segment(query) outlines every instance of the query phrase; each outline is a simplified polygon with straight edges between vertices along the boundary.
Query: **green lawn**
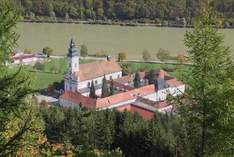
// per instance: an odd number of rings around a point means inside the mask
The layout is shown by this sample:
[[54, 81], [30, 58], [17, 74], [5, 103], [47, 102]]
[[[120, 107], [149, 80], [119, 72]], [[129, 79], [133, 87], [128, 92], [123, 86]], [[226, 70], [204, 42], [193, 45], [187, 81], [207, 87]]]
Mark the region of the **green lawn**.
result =
[[140, 71], [150, 71], [152, 69], [163, 69], [170, 72], [169, 73], [169, 74], [174, 77], [180, 80], [183, 80], [184, 73], [188, 70], [188, 66], [181, 65], [165, 64], [160, 64], [144, 63], [126, 63], [126, 64], [128, 67], [130, 73], [134, 73]]
[[[63, 80], [64, 78], [64, 74], [67, 68], [67, 59], [54, 59], [50, 61], [49, 61], [44, 64], [44, 70], [42, 71], [37, 70], [31, 66], [24, 66], [23, 70], [28, 73], [32, 80], [32, 86], [36, 89], [46, 89], [49, 85], [54, 83], [55, 82], [59, 82]], [[139, 63], [124, 63], [128, 68], [129, 72], [132, 73], [139, 71], [148, 71], [151, 69], [167, 69], [171, 70], [170, 74], [175, 77], [181, 80], [183, 79], [182, 74], [185, 72], [186, 68], [185, 66], [172, 65], [164, 64], [159, 64]], [[82, 63], [92, 62], [89, 60], [80, 60], [81, 65]], [[14, 71], [18, 68], [13, 68], [12, 71]]]
[[30, 75], [34, 77], [32, 77], [33, 87], [36, 89], [44, 89], [48, 87], [49, 85], [54, 83], [55, 82], [59, 82], [63, 80], [64, 76], [63, 74], [54, 74], [39, 72], [29, 72]]

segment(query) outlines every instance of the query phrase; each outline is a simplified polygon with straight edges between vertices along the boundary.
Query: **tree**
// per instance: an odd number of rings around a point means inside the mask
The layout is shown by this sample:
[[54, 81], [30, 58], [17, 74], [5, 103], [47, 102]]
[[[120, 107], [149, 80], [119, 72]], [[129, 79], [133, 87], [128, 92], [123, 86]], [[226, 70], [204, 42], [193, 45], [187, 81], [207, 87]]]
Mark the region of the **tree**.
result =
[[110, 95], [109, 93], [110, 97], [112, 94], [113, 96], [115, 92], [114, 91], [114, 82], [115, 81], [111, 80], [110, 87]]
[[104, 76], [102, 84], [102, 93], [101, 97], [104, 98], [109, 96], [110, 95], [109, 92], [109, 88], [107, 84], [107, 80], [106, 80], [105, 76]]
[[134, 80], [134, 86], [135, 88], [139, 88], [141, 85], [141, 81], [140, 74], [137, 72], [135, 75], [133, 82]]
[[96, 99], [96, 94], [95, 87], [93, 81], [92, 81], [90, 89], [90, 92], [89, 97], [93, 99]]
[[179, 56], [178, 54], [176, 58], [178, 63], [183, 64], [187, 61], [187, 57], [185, 55], [179, 54]]
[[88, 55], [88, 50], [86, 46], [87, 45], [82, 44], [84, 45], [81, 45], [81, 56], [83, 57], [87, 57]]
[[130, 74], [131, 71], [130, 68], [129, 64], [124, 64], [126, 63], [122, 64], [121, 65], [123, 75], [127, 75]]
[[118, 61], [120, 62], [127, 59], [127, 57], [126, 53], [122, 53], [124, 52], [118, 54]]
[[156, 82], [156, 75], [155, 70], [151, 69], [153, 70], [150, 70], [148, 78], [149, 84], [155, 84]]
[[42, 51], [43, 53], [44, 54], [48, 56], [46, 57], [50, 57], [52, 55], [53, 51], [53, 49], [49, 47], [44, 47]]
[[24, 51], [25, 54], [32, 54], [32, 49], [30, 48], [25, 48]]
[[38, 139], [42, 136], [43, 128], [43, 123], [40, 118], [40, 116], [34, 102], [30, 101], [31, 97], [30, 95], [33, 91], [30, 84], [31, 80], [27, 73], [23, 72], [22, 68], [19, 68], [15, 73], [9, 70], [4, 64], [7, 59], [8, 61], [12, 49], [16, 44], [18, 37], [15, 31], [16, 24], [19, 17], [19, 13], [16, 9], [17, 7], [10, 1], [2, 0], [0, 3], [0, 19], [1, 23], [0, 28], [0, 72], [0, 81], [5, 83], [1, 83], [0, 88], [0, 152], [0, 156], [15, 156], [22, 152], [25, 154], [20, 156], [29, 156], [29, 150], [39, 151], [39, 145], [35, 145]]
[[207, 3], [196, 20], [193, 31], [186, 33], [185, 40], [185, 45], [188, 47], [189, 57], [193, 64], [186, 78], [189, 89], [186, 98], [178, 103], [181, 105], [180, 112], [182, 118], [183, 116], [185, 122], [192, 150], [191, 154], [201, 157], [208, 156], [222, 156], [223, 152], [227, 151], [233, 146], [234, 142], [233, 123], [234, 125], [234, 110], [233, 106], [234, 104], [232, 95], [231, 82], [233, 78], [233, 63], [230, 56], [230, 50], [224, 46], [223, 38], [220, 34], [218, 28], [220, 22], [213, 10]]
[[142, 59], [143, 57], [144, 61], [146, 61], [150, 60], [151, 56], [149, 52], [146, 50], [144, 50], [142, 54]]
[[170, 55], [168, 51], [160, 48], [157, 54], [156, 55], [157, 58], [161, 61], [162, 61], [162, 62], [167, 60], [170, 59]]

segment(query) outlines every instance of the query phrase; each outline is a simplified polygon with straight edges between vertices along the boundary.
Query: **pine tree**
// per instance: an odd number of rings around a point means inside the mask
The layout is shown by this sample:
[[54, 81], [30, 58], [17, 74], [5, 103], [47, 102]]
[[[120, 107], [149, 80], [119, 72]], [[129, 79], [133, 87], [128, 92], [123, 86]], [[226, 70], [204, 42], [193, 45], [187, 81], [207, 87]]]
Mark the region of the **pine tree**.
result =
[[110, 89], [110, 96], [113, 95], [114, 95], [114, 82], [115, 81], [111, 80]]
[[107, 84], [107, 81], [104, 75], [102, 86], [102, 93], [101, 97], [104, 98], [109, 96], [109, 88]]
[[141, 85], [141, 81], [140, 74], [137, 72], [135, 75], [133, 82], [134, 80], [134, 86], [135, 88], [139, 88]]
[[[12, 52], [12, 48], [15, 47], [18, 36], [15, 31], [16, 24], [19, 17], [19, 12], [14, 8], [17, 8], [11, 1], [3, 0], [0, 3], [0, 19], [1, 23], [0, 28], [0, 80], [0, 144], [0, 156], [17, 156], [21, 153], [21, 156], [30, 156], [29, 152], [32, 150], [32, 152], [39, 152], [39, 144], [34, 145], [39, 139], [43, 137], [42, 133], [44, 128], [37, 108], [30, 95], [34, 91], [31, 87], [30, 83], [31, 81], [29, 75], [20, 68], [14, 72], [10, 70], [5, 66], [5, 62], [10, 60], [10, 53]], [[35, 156], [39, 156], [36, 153]]]
[[189, 89], [186, 98], [178, 104], [182, 106], [180, 109], [180, 113], [184, 119], [187, 129], [188, 134], [190, 135], [189, 140], [192, 145], [193, 154], [200, 157], [207, 156], [222, 156], [222, 153], [231, 148], [234, 143], [234, 105], [231, 88], [231, 81], [233, 78], [233, 62], [231, 61], [230, 52], [228, 48], [224, 46], [223, 36], [221, 36], [218, 29], [220, 22], [213, 10], [207, 3], [196, 20], [193, 31], [187, 33], [185, 37], [185, 44], [188, 48], [189, 56], [193, 64], [186, 78]]
[[96, 94], [95, 87], [93, 81], [92, 81], [90, 89], [90, 92], [89, 97], [93, 99], [96, 99]]

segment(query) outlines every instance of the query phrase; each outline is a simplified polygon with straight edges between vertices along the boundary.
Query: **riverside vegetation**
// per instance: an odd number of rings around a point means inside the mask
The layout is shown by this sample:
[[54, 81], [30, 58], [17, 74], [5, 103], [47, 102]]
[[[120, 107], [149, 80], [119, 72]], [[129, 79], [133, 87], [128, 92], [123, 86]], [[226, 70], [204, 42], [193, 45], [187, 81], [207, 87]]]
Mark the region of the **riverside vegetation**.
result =
[[[190, 26], [193, 22], [194, 18], [198, 13], [199, 9], [202, 5], [202, 1], [188, 0], [125, 0], [120, 1], [118, 0], [73, 0], [69, 1], [59, 0], [15, 0], [23, 14], [22, 15], [26, 18], [37, 19], [42, 20], [47, 18], [44, 17], [57, 18], [61, 18], [67, 20], [70, 18], [75, 19], [87, 20], [91, 19], [96, 20], [134, 20], [143, 23], [153, 23], [167, 25], [168, 21], [173, 21], [172, 23], [184, 25], [185, 26], [187, 22]], [[234, 2], [229, 0], [213, 0], [211, 5], [220, 13], [225, 21], [225, 24], [227, 27], [233, 25], [233, 7]]]

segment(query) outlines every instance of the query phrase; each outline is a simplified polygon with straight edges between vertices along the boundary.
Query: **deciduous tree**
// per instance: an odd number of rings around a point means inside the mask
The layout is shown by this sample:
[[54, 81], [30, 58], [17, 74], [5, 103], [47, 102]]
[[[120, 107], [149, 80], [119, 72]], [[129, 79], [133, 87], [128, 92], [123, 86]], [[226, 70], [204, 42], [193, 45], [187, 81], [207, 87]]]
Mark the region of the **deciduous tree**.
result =
[[83, 57], [87, 57], [88, 53], [88, 51], [87, 46], [83, 44], [82, 46], [81, 44], [81, 56]]

